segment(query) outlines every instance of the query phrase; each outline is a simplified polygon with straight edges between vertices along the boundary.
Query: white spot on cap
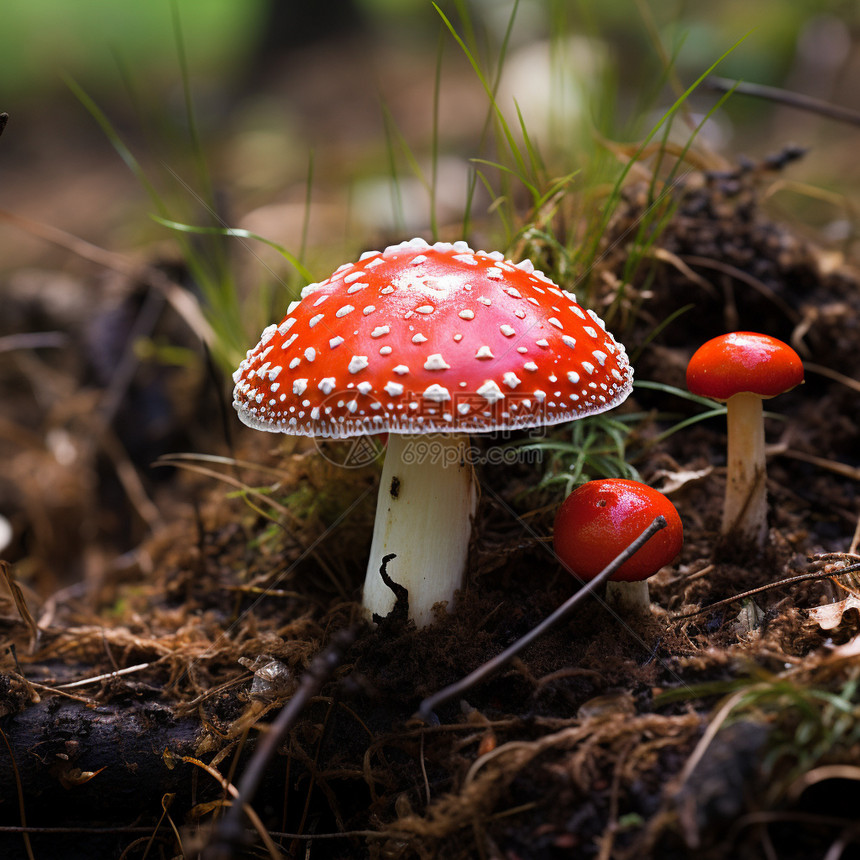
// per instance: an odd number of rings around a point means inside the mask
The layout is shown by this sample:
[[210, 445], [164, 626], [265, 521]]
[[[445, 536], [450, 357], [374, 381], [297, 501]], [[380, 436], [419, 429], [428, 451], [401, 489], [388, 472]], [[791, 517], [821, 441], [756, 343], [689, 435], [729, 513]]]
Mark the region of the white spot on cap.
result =
[[582, 329], [590, 336], [596, 339], [598, 336], [596, 329], [590, 326], [586, 326]]
[[414, 257], [410, 263], [410, 265], [419, 265], [427, 260], [426, 255], [420, 254]]
[[329, 340], [329, 345], [331, 349], [333, 349], [340, 345], [344, 342], [344, 338], [340, 336], [335, 336]]
[[536, 345], [542, 348], [546, 348], [550, 345], [549, 344], [547, 340], [542, 338], [536, 341]]
[[402, 394], [404, 390], [404, 386], [402, 384], [389, 381], [384, 387], [384, 390], [391, 396], [398, 396]]
[[405, 365], [401, 364], [393, 367], [393, 372], [399, 375], [404, 375], [408, 373], [410, 369]]
[[562, 340], [566, 345], [572, 349], [575, 349], [576, 345], [576, 340], [572, 337], [568, 335], [563, 335]]
[[516, 289], [512, 287], [509, 287], [504, 290], [507, 294], [515, 298], [522, 298], [521, 293]]
[[450, 369], [450, 365], [446, 363], [442, 355], [438, 353], [436, 354], [430, 354], [424, 364], [424, 369], [432, 371]]
[[300, 364], [301, 360], [299, 357], [295, 357], [290, 361], [289, 366], [290, 369], [294, 369]]
[[504, 398], [504, 394], [494, 380], [487, 381], [477, 389], [477, 393], [483, 397], [487, 402], [492, 404]]
[[434, 383], [424, 390], [423, 395], [424, 398], [437, 402], [443, 402], [451, 399], [448, 389], [438, 384]]
[[312, 317], [309, 321], [309, 327], [312, 328], [318, 324], [324, 317], [324, 314], [320, 313]]
[[293, 301], [288, 305], [287, 312], [288, 315], [292, 313], [300, 305], [300, 301]]
[[335, 314], [337, 318], [341, 318], [346, 315], [355, 310], [354, 306], [352, 306], [347, 304], [338, 309]]
[[415, 308], [415, 312], [426, 315], [433, 313], [434, 307], [430, 305], [425, 305]]
[[361, 270], [357, 270], [344, 277], [343, 280], [345, 284], [350, 284], [362, 277], [363, 273]]
[[592, 310], [589, 308], [587, 312], [591, 318], [605, 331], [606, 329], [606, 325], [604, 321]]
[[371, 305], [369, 305], [364, 308], [363, 309], [362, 313], [366, 316], [372, 313], [376, 310], [375, 306]]
[[383, 260], [381, 256], [378, 256], [365, 265], [365, 270], [371, 269], [376, 266], [382, 264]]
[[543, 402], [546, 397], [546, 393], [542, 390], [538, 389], [533, 392], [534, 399], [539, 402]]
[[594, 350], [592, 353], [593, 356], [597, 361], [600, 366], [604, 365], [607, 358], [607, 354], [600, 350]]
[[508, 371], [503, 376], [503, 381], [509, 388], [514, 389], [521, 383], [521, 381], [514, 372]]
[[517, 268], [528, 273], [534, 272], [534, 267], [531, 261], [527, 259], [526, 259], [514, 264]]
[[325, 395], [329, 395], [336, 385], [336, 379], [333, 377], [325, 377], [319, 382], [318, 387]]
[[515, 335], [515, 330], [512, 326], [505, 324], [500, 325], [500, 330], [503, 335], [507, 337], [511, 337]]
[[390, 331], [390, 326], [386, 325], [382, 325], [384, 326], [379, 326], [373, 329], [371, 333], [371, 338], [378, 338], [389, 333]]
[[307, 347], [304, 352], [305, 357], [309, 362], [313, 362], [316, 357], [316, 350], [312, 347]]
[[492, 303], [491, 300], [483, 296], [479, 296], [481, 297], [478, 297], [477, 301], [485, 305], [486, 306], [491, 306]]
[[285, 335], [296, 322], [296, 318], [290, 317], [282, 321], [277, 328], [278, 331], [282, 336]]
[[459, 262], [464, 263], [468, 265], [477, 266], [478, 262], [475, 257], [470, 254], [458, 254], [453, 256], [453, 259]]
[[594, 365], [587, 361], [583, 361], [582, 364], [583, 369], [590, 375], [594, 374], [596, 369]]
[[549, 317], [547, 322], [559, 329], [563, 329], [562, 323], [555, 317]]
[[392, 346], [387, 345], [382, 347], [379, 350], [379, 354], [382, 355], [387, 355], [391, 354], [392, 350]]
[[353, 355], [348, 366], [348, 371], [352, 374], [358, 373], [368, 367], [369, 362], [367, 356], [359, 355]]
[[489, 346], [485, 345], [481, 345], [478, 349], [476, 353], [475, 358], [480, 359], [490, 359], [495, 358]]
[[304, 378], [300, 378], [293, 381], [293, 394], [298, 395], [302, 395], [307, 388], [308, 379]]
[[523, 365], [524, 369], [529, 371], [534, 372], [538, 370], [538, 366], [535, 362], [529, 361]]
[[567, 377], [571, 384], [577, 384], [580, 380], [580, 375], [574, 371], [570, 371], [567, 373]]
[[368, 381], [363, 381], [356, 386], [357, 390], [362, 394], [367, 395], [372, 391], [373, 387], [372, 383]]
[[468, 320], [473, 319], [475, 315], [473, 311], [469, 309], [465, 309], [460, 311], [458, 315], [461, 319]]
[[411, 339], [414, 344], [420, 344], [426, 342], [427, 338], [421, 333], [417, 333]]

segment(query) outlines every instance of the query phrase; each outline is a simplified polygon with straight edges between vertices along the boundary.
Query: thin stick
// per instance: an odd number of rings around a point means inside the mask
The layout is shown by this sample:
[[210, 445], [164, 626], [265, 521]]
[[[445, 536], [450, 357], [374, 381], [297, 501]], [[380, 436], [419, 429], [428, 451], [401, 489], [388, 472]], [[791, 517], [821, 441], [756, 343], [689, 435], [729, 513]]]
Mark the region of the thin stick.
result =
[[460, 695], [485, 678], [499, 670], [513, 657], [565, 616], [582, 600], [605, 582], [656, 533], [667, 525], [665, 518], [659, 515], [636, 539], [593, 579], [561, 605], [534, 628], [502, 652], [489, 660], [465, 677], [422, 700], [415, 717], [428, 724], [434, 722], [432, 714], [435, 708], [454, 697]]
[[721, 600], [691, 612], [669, 616], [671, 620], [680, 620], [702, 614], [768, 590], [786, 585], [802, 582], [828, 578], [833, 579], [844, 574], [860, 570], [860, 562], [837, 570], [821, 571], [813, 571], [766, 584]]
[[278, 747], [312, 697], [317, 693], [339, 664], [345, 651], [355, 637], [352, 630], [343, 630], [334, 636], [330, 645], [315, 657], [302, 677], [298, 689], [268, 728], [261, 740], [238, 785], [238, 791], [235, 800], [202, 855], [208, 859], [234, 857], [234, 848], [242, 842], [245, 832], [242, 826], [242, 813], [252, 800], [270, 761], [274, 756]]
[[854, 110], [829, 103], [816, 98], [771, 86], [733, 80], [715, 76], [707, 78], [705, 84], [708, 88], [721, 92], [733, 91], [740, 94], [764, 99], [798, 109], [814, 113], [839, 121], [860, 126], [860, 113]]
[[66, 690], [114, 679], [121, 676], [137, 672], [150, 667], [153, 663], [147, 662], [115, 670], [107, 673], [57, 685], [52, 689], [62, 690]]

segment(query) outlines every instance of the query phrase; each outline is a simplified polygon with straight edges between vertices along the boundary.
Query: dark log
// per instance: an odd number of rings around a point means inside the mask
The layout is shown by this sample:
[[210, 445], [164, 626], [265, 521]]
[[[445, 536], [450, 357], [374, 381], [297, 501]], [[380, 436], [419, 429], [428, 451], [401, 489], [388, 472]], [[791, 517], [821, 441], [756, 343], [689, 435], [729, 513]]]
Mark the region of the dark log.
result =
[[[176, 718], [165, 703], [132, 701], [91, 707], [70, 699], [50, 698], [0, 720], [5, 742], [0, 738], [0, 858], [25, 857], [23, 835], [6, 829], [22, 824], [17, 785], [22, 788], [27, 828], [50, 828], [55, 834], [30, 834], [33, 845], [40, 845], [53, 858], [98, 856], [96, 845], [106, 837], [96, 831], [101, 826], [151, 825], [162, 815], [162, 797], [174, 793], [177, 817], [195, 801], [202, 799], [195, 785], [211, 787], [211, 780], [200, 780], [200, 770], [180, 760], [182, 756], [195, 756], [204, 732], [198, 719]], [[128, 833], [109, 836], [116, 844], [129, 844], [135, 837]], [[92, 828], [92, 832], [60, 833], [57, 828]]]

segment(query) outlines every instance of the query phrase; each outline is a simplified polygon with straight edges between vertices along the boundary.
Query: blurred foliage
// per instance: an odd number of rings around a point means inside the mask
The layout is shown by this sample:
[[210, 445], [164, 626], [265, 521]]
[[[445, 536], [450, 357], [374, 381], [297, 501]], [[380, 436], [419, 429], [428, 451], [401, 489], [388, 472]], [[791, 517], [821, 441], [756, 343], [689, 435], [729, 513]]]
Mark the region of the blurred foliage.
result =
[[[14, 1], [2, 4], [0, 23], [3, 44], [0, 54], [0, 98], [18, 99], [25, 95], [40, 96], [63, 87], [63, 74], [70, 74], [98, 95], [109, 94], [123, 85], [116, 68], [119, 61], [155, 89], [174, 87], [178, 78], [177, 51], [172, 22], [173, 8], [168, 0], [137, 3], [119, 3], [114, 0], [31, 0], [27, 3]], [[229, 75], [254, 47], [265, 5], [264, 0], [176, 0], [175, 7], [183, 20], [184, 40], [190, 66], [199, 74]]]

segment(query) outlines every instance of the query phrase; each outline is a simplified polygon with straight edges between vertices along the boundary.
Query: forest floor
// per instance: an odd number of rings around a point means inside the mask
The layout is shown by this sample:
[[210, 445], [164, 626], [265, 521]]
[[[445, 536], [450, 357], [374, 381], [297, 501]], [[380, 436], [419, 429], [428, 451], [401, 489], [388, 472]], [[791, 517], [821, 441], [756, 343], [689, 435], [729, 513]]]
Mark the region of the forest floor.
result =
[[[776, 161], [692, 172], [674, 191], [676, 209], [652, 249], [648, 280], [630, 285], [612, 328], [635, 358], [637, 379], [682, 389], [688, 356], [709, 337], [737, 328], [764, 331], [792, 343], [806, 362], [806, 384], [768, 403], [770, 533], [765, 553], [738, 552], [718, 535], [724, 478], [725, 421], [711, 418], [664, 437], [659, 434], [699, 408], [665, 389], [638, 387], [618, 414], [641, 413], [627, 447], [642, 480], [669, 494], [685, 524], [681, 557], [653, 580], [651, 617], [621, 621], [593, 597], [493, 677], [439, 708], [430, 726], [413, 719], [421, 699], [459, 679], [518, 639], [571, 595], [574, 583], [549, 550], [559, 487], [539, 488], [548, 464], [483, 465], [467, 582], [454, 611], [422, 631], [394, 622], [371, 628], [357, 605], [372, 528], [379, 463], [345, 470], [338, 446], [241, 430], [201, 351], [149, 280], [116, 275], [94, 289], [60, 267], [23, 270], [5, 284], [0, 338], [45, 331], [45, 341], [0, 341], [2, 510], [15, 529], [0, 595], [0, 786], [0, 853], [5, 857], [177, 856], [195, 856], [224, 812], [226, 785], [238, 783], [268, 724], [298, 690], [313, 657], [341, 630], [351, 633], [272, 759], [253, 804], [261, 824], [235, 856], [273, 856], [260, 834], [267, 831], [285, 856], [409, 858], [793, 858], [858, 856], [860, 603], [848, 578], [806, 580], [691, 615], [741, 592], [807, 572], [816, 555], [856, 552], [858, 515], [860, 276], [848, 259], [771, 218], [760, 204], [763, 190], [792, 165]], [[616, 295], [632, 226], [648, 204], [645, 186], [631, 179], [603, 242], [596, 305]], [[171, 461], [148, 468], [161, 454], [214, 452], [226, 459]], [[651, 339], [655, 327], [689, 303], [690, 307]], [[152, 353], [126, 346], [143, 333]]]

